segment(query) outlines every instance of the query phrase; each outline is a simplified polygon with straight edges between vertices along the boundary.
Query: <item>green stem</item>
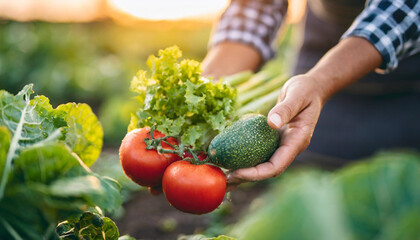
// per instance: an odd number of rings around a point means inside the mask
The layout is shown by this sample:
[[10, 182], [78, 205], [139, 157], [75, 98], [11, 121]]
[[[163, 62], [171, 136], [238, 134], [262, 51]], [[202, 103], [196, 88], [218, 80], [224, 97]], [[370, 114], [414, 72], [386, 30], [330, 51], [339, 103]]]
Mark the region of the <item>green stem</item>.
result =
[[19, 140], [22, 136], [22, 131], [24, 123], [26, 123], [25, 118], [30, 101], [29, 99], [29, 95], [26, 95], [26, 100], [25, 98], [26, 103], [24, 108], [23, 108], [21, 116], [18, 124], [12, 139], [10, 143], [10, 146], [8, 151], [6, 160], [0, 183], [0, 200], [3, 199], [6, 185], [9, 173], [11, 170], [12, 164], [12, 160], [15, 155], [17, 150], [19, 147]]
[[172, 149], [176, 149], [176, 146], [170, 143], [166, 140], [163, 140], [163, 142], [170, 146]]
[[[191, 158], [190, 162], [193, 164], [198, 165], [203, 164], [209, 162], [207, 161], [200, 161], [198, 157], [194, 148], [188, 147], [190, 146], [186, 147], [182, 144], [176, 145], [171, 144], [166, 140], [172, 136], [166, 136], [158, 138], [154, 138], [153, 132], [154, 128], [152, 126], [150, 134], [150, 138], [145, 138], [144, 140], [146, 144], [146, 149], [150, 150], [153, 149], [159, 152], [160, 153], [167, 153], [176, 154], [180, 157], [182, 158], [183, 156], [184, 151], [189, 151], [193, 157]], [[172, 149], [166, 149], [162, 147], [162, 142], [169, 145]], [[179, 143], [180, 142], [180, 138], [177, 138]]]
[[281, 88], [287, 80], [288, 79], [284, 76], [280, 76], [274, 78], [268, 82], [259, 86], [256, 88], [245, 93], [239, 95], [238, 98], [238, 104], [239, 106], [243, 106], [247, 103], [253, 101], [251, 100], [257, 99], [261, 97], [263, 97], [274, 90]]
[[271, 108], [275, 106], [276, 103], [281, 90], [282, 89], [278, 89], [274, 91], [247, 104], [241, 107], [237, 110], [238, 115], [240, 116], [249, 113], [259, 113], [265, 115], [267, 115]]
[[247, 71], [243, 71], [223, 78], [222, 81], [228, 84], [233, 87], [235, 87], [247, 81], [253, 76], [253, 72], [249, 70]]
[[160, 146], [157, 146], [156, 150], [160, 153], [170, 153], [179, 155], [179, 151], [178, 150], [174, 150], [166, 149], [159, 145]]
[[183, 160], [187, 160], [192, 164], [197, 165], [208, 164], [210, 163], [208, 158], [200, 161], [200, 160], [197, 155], [195, 150], [193, 148], [187, 147], [186, 150], [190, 152], [193, 157], [191, 158], [187, 158]]
[[269, 81], [273, 78], [275, 74], [269, 71], [261, 71], [257, 73], [247, 81], [237, 86], [238, 94], [239, 95], [243, 94], [255, 88], [256, 87]]
[[2, 222], [4, 227], [9, 233], [13, 238], [14, 239], [19, 240], [23, 240], [23, 239], [18, 233], [7, 221], [2, 218], [0, 218], [0, 222]]

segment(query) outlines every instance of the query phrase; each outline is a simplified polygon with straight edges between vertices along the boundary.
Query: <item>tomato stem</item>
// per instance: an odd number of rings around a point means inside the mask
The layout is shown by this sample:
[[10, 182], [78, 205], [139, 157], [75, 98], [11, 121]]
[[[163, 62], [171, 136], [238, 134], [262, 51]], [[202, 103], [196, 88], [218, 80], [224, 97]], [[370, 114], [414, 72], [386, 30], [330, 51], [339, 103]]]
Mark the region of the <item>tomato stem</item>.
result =
[[[170, 136], [166, 136], [158, 138], [155, 138], [153, 132], [155, 129], [155, 125], [153, 125], [150, 130], [150, 138], [145, 138], [144, 140], [146, 144], [146, 149], [150, 150], [153, 149], [159, 152], [160, 153], [167, 153], [176, 154], [182, 158], [183, 157], [183, 153], [187, 151], [191, 154], [192, 157], [188, 157], [184, 159], [187, 160], [191, 162], [191, 163], [195, 165], [199, 165], [209, 163], [208, 159], [200, 161], [199, 157], [198, 157], [195, 149], [189, 146], [186, 146], [182, 144], [176, 145], [172, 144], [167, 141], [167, 139], [172, 137]], [[173, 149], [166, 149], [162, 147], [162, 142], [166, 144], [172, 148]], [[179, 138], [177, 138], [178, 142], [180, 142]]]
[[186, 150], [190, 152], [192, 156], [193, 157], [189, 159], [191, 159], [190, 162], [195, 165], [200, 165], [204, 163], [204, 161], [200, 161], [198, 157], [193, 148], [189, 147], [188, 146]]

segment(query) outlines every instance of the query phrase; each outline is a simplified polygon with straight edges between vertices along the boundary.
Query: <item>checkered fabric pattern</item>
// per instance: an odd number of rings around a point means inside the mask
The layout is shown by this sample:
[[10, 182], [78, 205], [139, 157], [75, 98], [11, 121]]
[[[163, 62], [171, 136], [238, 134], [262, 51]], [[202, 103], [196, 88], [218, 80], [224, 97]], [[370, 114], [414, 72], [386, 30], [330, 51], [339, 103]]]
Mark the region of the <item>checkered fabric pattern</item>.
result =
[[420, 1], [416, 0], [372, 0], [367, 2], [367, 5], [363, 12], [358, 16], [349, 29], [345, 33], [342, 38], [353, 36], [363, 37], [373, 43], [382, 56], [383, 62], [379, 69], [388, 72], [394, 69], [398, 66], [398, 61], [413, 54], [420, 52]]
[[239, 42], [247, 44], [252, 46], [259, 51], [264, 61], [266, 61], [274, 56], [274, 51], [271, 45], [276, 36], [278, 30], [287, 11], [288, 4], [288, 0], [232, 0], [231, 3], [222, 16], [209, 43], [210, 47], [224, 41]]

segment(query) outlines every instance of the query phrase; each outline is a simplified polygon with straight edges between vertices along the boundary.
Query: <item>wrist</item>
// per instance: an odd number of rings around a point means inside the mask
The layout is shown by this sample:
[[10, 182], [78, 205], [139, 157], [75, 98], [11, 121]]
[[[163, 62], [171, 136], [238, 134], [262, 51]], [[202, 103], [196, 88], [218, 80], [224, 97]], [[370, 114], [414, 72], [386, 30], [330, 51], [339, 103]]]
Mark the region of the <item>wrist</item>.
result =
[[324, 55], [321, 59], [306, 75], [315, 81], [321, 88], [323, 101], [326, 102], [330, 97], [344, 88], [360, 79], [362, 77], [371, 72], [382, 63], [382, 57], [373, 45], [365, 39], [354, 37], [350, 37], [343, 40]]
[[328, 99], [338, 91], [331, 83], [335, 81], [335, 80], [321, 71], [312, 71], [312, 70], [307, 73], [303, 75], [307, 78], [312, 82], [322, 104], [323, 106], [328, 100]]

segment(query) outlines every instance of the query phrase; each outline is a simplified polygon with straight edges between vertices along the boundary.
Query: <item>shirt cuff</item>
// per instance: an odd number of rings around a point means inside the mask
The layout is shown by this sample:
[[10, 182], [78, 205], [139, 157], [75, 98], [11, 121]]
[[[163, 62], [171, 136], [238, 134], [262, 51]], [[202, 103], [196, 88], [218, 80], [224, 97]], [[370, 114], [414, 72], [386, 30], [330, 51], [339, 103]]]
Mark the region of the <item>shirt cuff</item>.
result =
[[219, 22], [216, 26], [214, 33], [211, 38], [209, 44], [210, 48], [222, 42], [228, 41], [246, 44], [256, 49], [260, 54], [265, 62], [270, 59], [276, 54], [272, 46], [278, 30], [287, 11], [287, 1], [282, 0], [264, 1], [255, 1], [233, 0], [230, 5], [223, 14]]
[[379, 29], [372, 25], [368, 25], [371, 27], [365, 28], [356, 28], [352, 30], [347, 31], [342, 37], [342, 39], [352, 36], [364, 38], [365, 39], [372, 43], [374, 47], [378, 50], [382, 57], [382, 63], [376, 71], [380, 73], [387, 73], [395, 69], [398, 65], [398, 61], [394, 47], [393, 47], [391, 39], [387, 36]]
[[419, 27], [420, 19], [417, 14], [420, 14], [420, 3], [408, 2], [410, 1], [370, 0], [368, 5], [356, 19], [348, 30], [343, 34], [342, 39], [352, 36], [361, 37], [366, 39], [372, 43], [382, 56], [382, 63], [377, 72], [383, 73], [387, 73], [398, 67], [399, 60], [418, 52], [420, 46], [419, 35], [420, 37]]

